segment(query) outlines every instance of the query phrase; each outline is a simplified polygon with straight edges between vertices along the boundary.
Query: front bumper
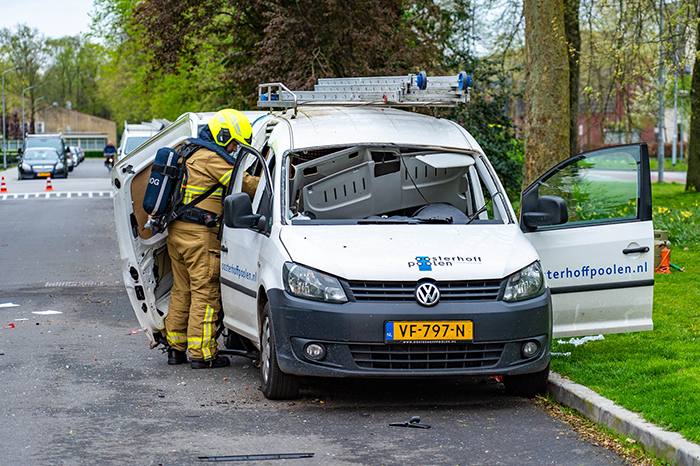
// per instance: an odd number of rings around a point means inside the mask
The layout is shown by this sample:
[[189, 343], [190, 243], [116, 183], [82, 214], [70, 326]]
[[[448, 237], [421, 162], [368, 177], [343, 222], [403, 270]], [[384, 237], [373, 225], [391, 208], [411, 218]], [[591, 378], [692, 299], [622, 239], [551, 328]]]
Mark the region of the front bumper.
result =
[[[281, 290], [268, 290], [271, 312], [272, 328], [277, 345], [278, 364], [283, 372], [299, 375], [331, 377], [399, 377], [511, 375], [535, 372], [545, 369], [550, 359], [551, 331], [552, 327], [551, 302], [549, 291], [537, 298], [519, 303], [491, 302], [443, 302], [429, 309], [412, 302], [349, 302], [341, 305], [309, 301], [293, 297]], [[384, 322], [389, 321], [447, 321], [451, 320], [472, 320], [474, 328], [474, 340], [466, 343], [386, 343], [384, 339]], [[305, 356], [304, 349], [309, 342], [321, 343], [326, 348], [326, 356], [317, 362]], [[528, 359], [522, 356], [521, 350], [523, 342], [536, 340], [540, 348], [538, 355]]]
[[36, 178], [40, 178], [39, 173], [43, 174], [48, 173], [51, 178], [55, 178], [56, 176], [65, 174], [65, 170], [56, 170], [54, 166], [50, 169], [35, 169], [33, 166], [31, 170], [25, 170], [20, 167], [18, 170], [18, 179]]

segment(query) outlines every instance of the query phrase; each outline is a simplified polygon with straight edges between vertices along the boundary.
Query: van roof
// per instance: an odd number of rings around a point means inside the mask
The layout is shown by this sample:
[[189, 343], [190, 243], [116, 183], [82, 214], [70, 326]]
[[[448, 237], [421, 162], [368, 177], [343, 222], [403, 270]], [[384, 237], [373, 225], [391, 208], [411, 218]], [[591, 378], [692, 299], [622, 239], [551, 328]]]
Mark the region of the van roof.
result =
[[62, 138], [63, 134], [59, 132], [60, 133], [46, 133], [30, 134], [26, 134], [25, 137], [28, 138]]
[[292, 129], [293, 139], [293, 148], [361, 144], [388, 144], [442, 147], [483, 152], [472, 136], [459, 125], [449, 120], [390, 108], [366, 107], [322, 107], [300, 107], [296, 118], [290, 118], [284, 114], [276, 113], [276, 115], [288, 121]]

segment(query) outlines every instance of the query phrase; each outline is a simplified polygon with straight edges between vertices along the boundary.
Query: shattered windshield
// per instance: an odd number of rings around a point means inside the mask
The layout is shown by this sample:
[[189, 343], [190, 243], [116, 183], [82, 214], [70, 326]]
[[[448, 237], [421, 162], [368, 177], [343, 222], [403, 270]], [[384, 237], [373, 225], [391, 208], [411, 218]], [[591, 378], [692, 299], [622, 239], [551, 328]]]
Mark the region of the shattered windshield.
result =
[[479, 222], [500, 223], [508, 222], [509, 216], [506, 197], [498, 190], [483, 160], [471, 153], [429, 148], [366, 145], [361, 146], [308, 149], [288, 154], [286, 158], [285, 200], [287, 204], [287, 220], [294, 224], [466, 224]]

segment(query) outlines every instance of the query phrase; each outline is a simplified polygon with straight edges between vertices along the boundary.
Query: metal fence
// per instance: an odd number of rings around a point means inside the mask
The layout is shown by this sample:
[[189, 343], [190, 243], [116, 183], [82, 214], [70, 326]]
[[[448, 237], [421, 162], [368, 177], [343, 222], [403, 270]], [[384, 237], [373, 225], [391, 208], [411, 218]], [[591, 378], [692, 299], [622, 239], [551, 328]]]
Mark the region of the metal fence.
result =
[[[64, 134], [63, 138], [65, 145], [70, 147], [75, 146], [80, 147], [86, 151], [92, 151], [97, 150], [102, 151], [106, 145], [107, 141], [107, 135], [101, 136], [91, 136], [87, 137], [83, 136], [73, 137]], [[13, 153], [17, 152], [17, 149], [22, 147], [22, 143], [21, 140], [11, 139], [6, 140], [8, 153]], [[1, 145], [1, 138], [0, 143]]]
[[[7, 140], [6, 141], [7, 146], [7, 151], [10, 152], [17, 152], [17, 149], [21, 147], [22, 145], [21, 140], [9, 139]], [[0, 138], [0, 143], [1, 145], [2, 141]]]

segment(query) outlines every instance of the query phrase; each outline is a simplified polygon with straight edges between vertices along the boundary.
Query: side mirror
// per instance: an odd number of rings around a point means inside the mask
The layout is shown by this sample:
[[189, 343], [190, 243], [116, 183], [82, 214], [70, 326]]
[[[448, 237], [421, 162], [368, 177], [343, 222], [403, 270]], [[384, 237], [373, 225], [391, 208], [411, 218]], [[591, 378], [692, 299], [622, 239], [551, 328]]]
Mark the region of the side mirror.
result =
[[23, 154], [23, 148], [19, 148], [17, 149], [18, 155], [20, 158]]
[[524, 212], [522, 216], [524, 225], [529, 228], [534, 228], [540, 226], [545, 226], [562, 224], [568, 222], [568, 213], [566, 203], [561, 197], [545, 195], [537, 199], [536, 211], [532, 212]]
[[232, 228], [249, 228], [258, 225], [262, 215], [252, 213], [252, 202], [249, 195], [245, 193], [235, 193], [226, 197], [224, 201], [224, 222], [227, 227]]

